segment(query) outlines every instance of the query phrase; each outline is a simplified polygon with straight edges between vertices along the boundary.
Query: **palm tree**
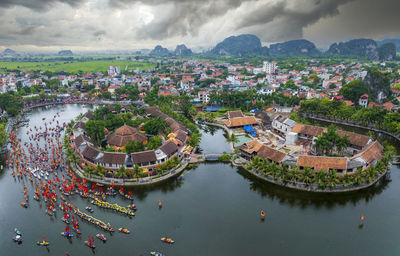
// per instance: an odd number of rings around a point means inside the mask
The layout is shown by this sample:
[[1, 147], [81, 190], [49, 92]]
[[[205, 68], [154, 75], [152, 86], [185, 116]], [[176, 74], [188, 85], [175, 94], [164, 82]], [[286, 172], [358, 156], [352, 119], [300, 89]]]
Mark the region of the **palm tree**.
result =
[[336, 175], [337, 171], [335, 170], [329, 170], [328, 172], [327, 179], [329, 186], [333, 188], [335, 185], [339, 183], [339, 180], [337, 174]]
[[347, 185], [352, 183], [351, 180], [351, 179], [350, 175], [346, 173], [346, 175], [345, 173], [342, 177], [342, 182], [344, 187], [347, 187]]
[[354, 182], [359, 185], [365, 182], [364, 174], [362, 168], [358, 168], [355, 173], [353, 177]]
[[378, 173], [375, 167], [371, 166], [370, 168], [366, 170], [365, 174], [365, 178], [367, 179], [369, 183], [373, 183], [371, 182], [376, 179], [378, 175]]
[[85, 171], [88, 175], [89, 174], [90, 177], [95, 171], [95, 169], [92, 165], [88, 164], [87, 166], [86, 164]]
[[69, 159], [70, 163], [72, 163], [74, 165], [78, 164], [80, 160], [80, 159], [77, 155], [73, 153], [70, 157]]
[[119, 169], [115, 175], [116, 177], [121, 178], [122, 178], [126, 176], [126, 169], [124, 165], [122, 165]]
[[277, 171], [278, 180], [284, 183], [288, 182], [287, 181], [288, 174], [288, 170], [286, 165], [281, 165], [283, 166], [278, 166], [279, 169]]
[[251, 162], [252, 168], [257, 168], [259, 166], [260, 162], [260, 158], [259, 157], [255, 157]]
[[315, 176], [315, 181], [319, 186], [324, 188], [326, 184], [325, 185], [326, 179], [326, 174], [325, 172], [321, 170], [321, 171], [316, 172], [314, 176]]
[[96, 173], [100, 176], [104, 177], [105, 173], [105, 168], [99, 164], [96, 166]]
[[311, 183], [313, 179], [313, 173], [311, 168], [309, 167], [305, 167], [303, 172], [302, 177], [303, 183], [304, 181], [307, 185]]
[[134, 175], [136, 178], [137, 179], [138, 179], [141, 173], [141, 170], [138, 164], [137, 163], [134, 167]]

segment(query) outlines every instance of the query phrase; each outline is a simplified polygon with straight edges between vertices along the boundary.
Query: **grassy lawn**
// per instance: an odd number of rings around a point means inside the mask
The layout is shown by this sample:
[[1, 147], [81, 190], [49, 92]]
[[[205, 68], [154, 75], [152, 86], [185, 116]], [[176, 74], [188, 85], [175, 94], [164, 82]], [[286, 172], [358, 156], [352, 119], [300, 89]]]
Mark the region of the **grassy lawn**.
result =
[[0, 62], [0, 71], [13, 70], [36, 71], [51, 71], [51, 72], [64, 70], [70, 73], [87, 72], [94, 72], [98, 71], [102, 72], [106, 72], [110, 65], [116, 65], [121, 67], [121, 71], [124, 71], [126, 67], [129, 69], [134, 69], [138, 68], [142, 70], [151, 68], [156, 66], [156, 64], [152, 63], [134, 62], [130, 61], [110, 60], [96, 60], [92, 61], [87, 61], [83, 62], [77, 61], [52, 61], [30, 62]]

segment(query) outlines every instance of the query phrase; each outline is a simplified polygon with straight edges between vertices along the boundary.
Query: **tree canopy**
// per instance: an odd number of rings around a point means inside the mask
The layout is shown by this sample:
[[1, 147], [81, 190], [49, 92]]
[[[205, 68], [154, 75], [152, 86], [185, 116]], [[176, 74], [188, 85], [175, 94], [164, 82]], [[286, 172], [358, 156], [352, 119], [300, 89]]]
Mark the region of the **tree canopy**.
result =
[[347, 100], [350, 100], [358, 105], [358, 101], [361, 95], [365, 94], [369, 94], [369, 89], [365, 83], [362, 81], [357, 79], [352, 81], [345, 85], [340, 89], [339, 94], [343, 95]]

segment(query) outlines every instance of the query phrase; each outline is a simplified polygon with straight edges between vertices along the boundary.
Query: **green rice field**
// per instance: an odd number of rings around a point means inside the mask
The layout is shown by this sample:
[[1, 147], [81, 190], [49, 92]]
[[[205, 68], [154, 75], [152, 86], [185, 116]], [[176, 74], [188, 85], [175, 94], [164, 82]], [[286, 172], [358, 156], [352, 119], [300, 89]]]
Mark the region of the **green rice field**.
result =
[[70, 73], [87, 72], [106, 72], [110, 65], [116, 65], [121, 67], [121, 71], [138, 68], [142, 70], [152, 68], [157, 65], [153, 63], [135, 62], [125, 60], [95, 60], [91, 61], [52, 61], [30, 62], [12, 62], [4, 61], [0, 62], [0, 71], [11, 71], [15, 70], [28, 71], [49, 71], [53, 72], [58, 71], [65, 71]]

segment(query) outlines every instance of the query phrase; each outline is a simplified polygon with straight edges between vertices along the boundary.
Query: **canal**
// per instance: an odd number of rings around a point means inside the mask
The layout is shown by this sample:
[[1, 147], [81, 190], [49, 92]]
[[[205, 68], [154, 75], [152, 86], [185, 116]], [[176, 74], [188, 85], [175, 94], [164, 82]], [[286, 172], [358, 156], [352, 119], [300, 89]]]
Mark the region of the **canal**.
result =
[[[18, 204], [23, 201], [23, 182], [14, 179], [6, 168], [0, 175], [0, 255], [64, 255], [68, 252], [72, 255], [149, 255], [150, 251], [157, 250], [167, 255], [341, 255], [396, 255], [400, 250], [400, 200], [400, 173], [396, 165], [391, 168], [390, 176], [379, 186], [360, 192], [342, 195], [320, 195], [294, 191], [261, 182], [253, 178], [243, 171], [229, 164], [215, 163], [204, 163], [184, 172], [181, 176], [159, 185], [132, 190], [138, 210], [135, 217], [131, 218], [92, 205], [94, 217], [111, 223], [114, 228], [127, 227], [132, 233], [128, 235], [116, 232], [111, 236], [107, 233], [108, 241], [104, 244], [96, 239], [96, 248], [94, 252], [82, 244], [88, 237], [104, 232], [92, 225], [80, 220], [81, 237], [68, 240], [61, 236], [60, 232], [64, 231], [65, 225], [61, 220], [61, 214], [51, 217], [47, 215], [43, 204], [32, 200], [28, 209], [23, 208]], [[68, 121], [81, 113], [85, 112], [91, 107], [75, 105], [67, 105], [33, 110], [28, 115], [30, 127], [41, 125], [43, 117], [52, 117], [57, 111], [61, 113], [60, 122]], [[223, 130], [211, 128], [202, 128], [203, 139], [200, 147], [204, 153], [216, 153], [229, 152], [229, 144], [225, 141]], [[71, 202], [81, 209], [90, 204], [88, 200], [75, 195], [70, 197]], [[11, 237], [16, 226], [23, 234], [23, 243], [19, 245], [12, 242]], [[41, 239], [43, 233], [51, 244], [48, 249], [36, 245], [36, 241]], [[126, 206], [131, 202], [117, 195], [107, 200]], [[160, 238], [164, 236], [172, 237], [176, 242], [172, 245], [162, 244]], [[18, 136], [24, 140], [27, 127], [23, 127], [18, 130]], [[261, 221], [259, 215], [261, 208], [266, 212], [265, 221]], [[33, 198], [33, 188], [28, 180], [28, 194]], [[158, 209], [157, 200], [162, 200], [164, 208]], [[360, 225], [360, 214], [365, 215], [364, 225]]]

